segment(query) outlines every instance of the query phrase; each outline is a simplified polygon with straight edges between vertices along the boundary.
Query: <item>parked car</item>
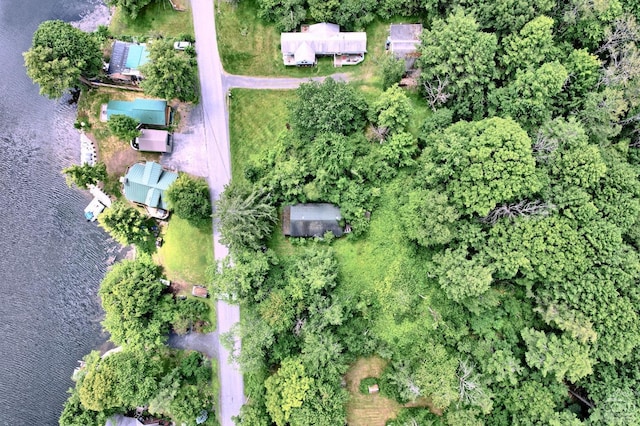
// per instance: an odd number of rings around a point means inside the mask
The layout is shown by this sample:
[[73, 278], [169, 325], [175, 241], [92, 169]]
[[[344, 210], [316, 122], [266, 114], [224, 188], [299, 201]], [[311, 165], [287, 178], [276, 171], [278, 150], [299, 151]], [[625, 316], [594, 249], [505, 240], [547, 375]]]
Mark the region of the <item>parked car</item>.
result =
[[187, 41], [180, 41], [174, 43], [174, 49], [179, 50], [184, 50], [188, 47], [191, 46], [191, 43]]

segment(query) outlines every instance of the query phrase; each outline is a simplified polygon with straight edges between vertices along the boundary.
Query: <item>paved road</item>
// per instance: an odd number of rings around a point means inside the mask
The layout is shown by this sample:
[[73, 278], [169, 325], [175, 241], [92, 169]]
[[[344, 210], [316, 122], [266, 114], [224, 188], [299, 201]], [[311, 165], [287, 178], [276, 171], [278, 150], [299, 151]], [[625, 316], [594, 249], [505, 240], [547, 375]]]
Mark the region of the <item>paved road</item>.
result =
[[171, 334], [167, 342], [168, 346], [179, 349], [195, 350], [204, 354], [209, 358], [214, 358], [218, 356], [218, 345], [219, 345], [217, 332], [205, 333], [198, 333], [194, 332], [183, 335]]
[[[296, 89], [300, 84], [312, 81], [323, 81], [328, 77], [296, 78], [281, 78], [259, 77], [234, 75], [224, 73], [222, 77], [223, 85], [225, 92], [232, 88], [268, 89]], [[338, 73], [330, 76], [337, 81], [349, 81], [349, 75], [342, 73]]]
[[[208, 179], [212, 194], [212, 199], [217, 199], [231, 178], [231, 171], [228, 124], [228, 114], [226, 110], [226, 93], [222, 85], [222, 69], [216, 39], [213, 0], [191, 0], [195, 34], [197, 40], [196, 47], [201, 88], [201, 103], [203, 110], [204, 138], [209, 171]], [[242, 376], [237, 364], [229, 362], [229, 352], [218, 343], [218, 354], [220, 389], [220, 410], [218, 417], [222, 426], [233, 426], [232, 417], [238, 415], [245, 400]], [[218, 300], [217, 311], [218, 336], [226, 333], [240, 318], [239, 307]], [[218, 230], [214, 228], [214, 251], [216, 260], [227, 257], [228, 249], [220, 243]], [[239, 339], [236, 343], [238, 349], [240, 344]]]

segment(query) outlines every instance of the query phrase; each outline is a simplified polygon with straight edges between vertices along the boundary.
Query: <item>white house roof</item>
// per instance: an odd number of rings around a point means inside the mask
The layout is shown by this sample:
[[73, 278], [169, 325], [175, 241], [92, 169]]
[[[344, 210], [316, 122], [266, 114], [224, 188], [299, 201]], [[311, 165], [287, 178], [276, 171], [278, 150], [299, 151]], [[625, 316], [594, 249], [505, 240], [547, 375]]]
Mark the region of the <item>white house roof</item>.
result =
[[315, 62], [315, 52], [311, 46], [307, 42], [303, 42], [296, 50], [294, 54], [294, 59], [296, 63], [304, 63], [311, 64]]
[[281, 33], [281, 46], [283, 55], [294, 55], [300, 46], [305, 42], [314, 51], [315, 55], [349, 54], [365, 53], [367, 39], [366, 32], [339, 32], [339, 26], [332, 24], [322, 23], [309, 26], [308, 30], [304, 32], [286, 33]]

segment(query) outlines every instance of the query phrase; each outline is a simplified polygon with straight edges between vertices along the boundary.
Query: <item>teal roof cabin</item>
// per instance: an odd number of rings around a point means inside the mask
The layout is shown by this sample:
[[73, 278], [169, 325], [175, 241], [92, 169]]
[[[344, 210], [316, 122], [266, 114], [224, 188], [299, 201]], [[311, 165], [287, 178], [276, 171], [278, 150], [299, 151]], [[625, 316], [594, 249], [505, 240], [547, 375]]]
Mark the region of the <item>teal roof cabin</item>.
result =
[[147, 99], [142, 99], [138, 98], [133, 101], [124, 101], [112, 100], [107, 103], [107, 120], [113, 115], [122, 114], [137, 119], [141, 123], [146, 125], [161, 126], [165, 126], [169, 124], [170, 110], [165, 100]]
[[120, 41], [115, 41], [113, 47], [107, 73], [113, 77], [129, 76], [142, 77], [139, 67], [149, 62], [148, 52], [144, 44], [129, 43]]
[[137, 163], [130, 167], [126, 174], [121, 180], [123, 184], [123, 192], [126, 199], [132, 202], [143, 205], [151, 209], [156, 209], [167, 210], [168, 206], [163, 192], [177, 179], [178, 174], [163, 169], [161, 165], [155, 162], [148, 162], [146, 163]]

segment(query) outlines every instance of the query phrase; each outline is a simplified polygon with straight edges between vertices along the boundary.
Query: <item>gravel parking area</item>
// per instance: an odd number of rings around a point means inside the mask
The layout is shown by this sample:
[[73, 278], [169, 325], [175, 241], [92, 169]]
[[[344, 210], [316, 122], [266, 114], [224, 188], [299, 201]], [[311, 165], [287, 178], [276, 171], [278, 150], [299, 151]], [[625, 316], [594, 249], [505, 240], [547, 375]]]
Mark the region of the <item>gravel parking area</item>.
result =
[[189, 111], [181, 118], [180, 129], [173, 134], [174, 141], [173, 152], [170, 154], [164, 154], [161, 156], [160, 163], [168, 168], [188, 173], [192, 175], [203, 177], [208, 177], [209, 174], [203, 122], [203, 113], [201, 105], [198, 105]]

